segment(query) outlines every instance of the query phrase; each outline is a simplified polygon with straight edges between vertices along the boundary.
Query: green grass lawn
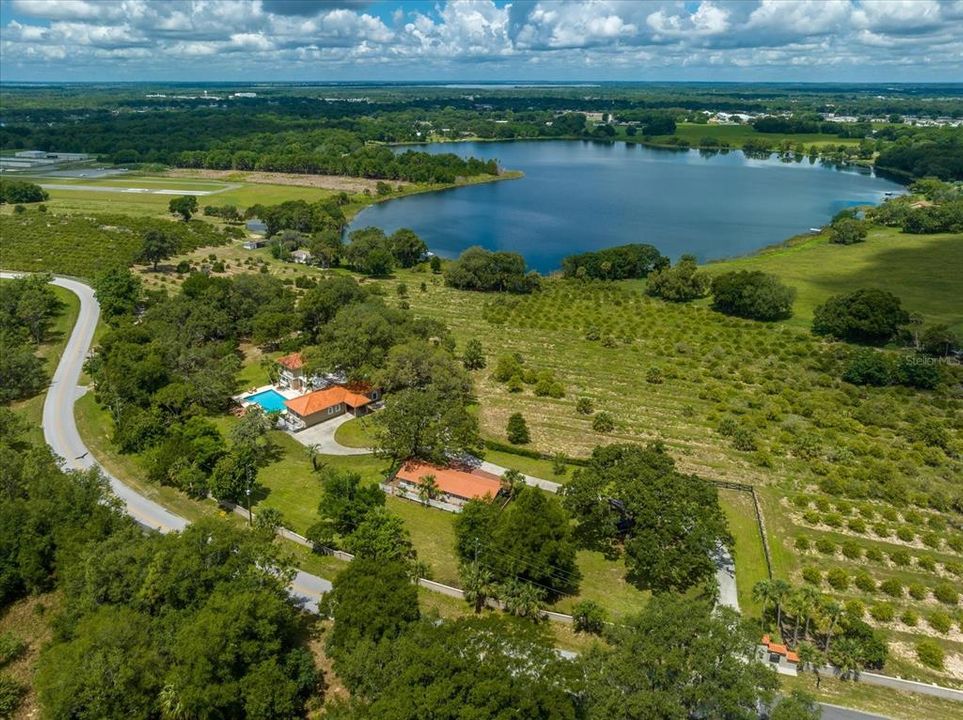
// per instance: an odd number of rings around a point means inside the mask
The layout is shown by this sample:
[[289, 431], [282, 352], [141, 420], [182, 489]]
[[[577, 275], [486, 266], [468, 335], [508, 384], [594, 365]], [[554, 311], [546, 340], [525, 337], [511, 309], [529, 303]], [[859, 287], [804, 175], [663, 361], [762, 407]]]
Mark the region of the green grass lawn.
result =
[[813, 674], [808, 672], [796, 678], [780, 676], [781, 688], [785, 691], [796, 689], [803, 690], [816, 696], [819, 701], [881, 714], [893, 720], [918, 720], [923, 717], [929, 720], [958, 720], [961, 710], [960, 703], [924, 695], [908, 693], [858, 682], [838, 680], [824, 675], [817, 691]]
[[733, 556], [736, 566], [736, 581], [739, 604], [743, 614], [750, 616], [758, 615], [762, 608], [752, 599], [752, 588], [757, 582], [768, 578], [768, 572], [751, 496], [748, 492], [726, 489], [719, 489], [720, 503], [726, 515], [734, 541]]
[[501, 466], [518, 471], [531, 476], [560, 483], [564, 483], [569, 479], [576, 468], [574, 465], [566, 465], [564, 474], [557, 474], [554, 470], [552, 460], [531, 458], [500, 450], [486, 449], [484, 453], [485, 460]]
[[346, 447], [355, 448], [366, 448], [374, 446], [374, 438], [371, 429], [371, 418], [367, 417], [359, 417], [347, 421], [338, 427], [335, 433], [335, 440], [340, 444]]
[[958, 302], [962, 291], [959, 270], [963, 265], [963, 234], [918, 235], [905, 234], [894, 228], [873, 227], [865, 242], [848, 246], [830, 244], [827, 235], [802, 236], [788, 245], [771, 248], [751, 256], [707, 265], [706, 270], [712, 274], [733, 270], [760, 270], [776, 275], [797, 291], [793, 318], [784, 324], [806, 328], [810, 325], [814, 308], [832, 295], [864, 287], [877, 287], [889, 290], [899, 296], [908, 310], [922, 314], [928, 323], [948, 323], [959, 333], [963, 333], [963, 306]]

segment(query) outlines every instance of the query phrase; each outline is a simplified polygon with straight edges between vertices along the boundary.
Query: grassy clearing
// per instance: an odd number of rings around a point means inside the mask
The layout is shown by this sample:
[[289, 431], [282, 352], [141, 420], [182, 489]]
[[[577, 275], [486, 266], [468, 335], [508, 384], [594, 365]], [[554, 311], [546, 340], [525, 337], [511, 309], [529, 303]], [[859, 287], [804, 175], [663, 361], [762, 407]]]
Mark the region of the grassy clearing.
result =
[[[774, 146], [786, 140], [795, 145], [802, 142], [807, 149], [812, 145], [840, 144], [847, 145], [857, 145], [860, 140], [852, 138], [840, 138], [835, 135], [827, 134], [789, 134], [759, 133], [750, 125], [716, 125], [689, 123], [678, 123], [674, 136], [688, 140], [693, 147], [697, 147], [702, 138], [711, 137], [723, 142], [727, 142], [732, 148], [740, 148], [748, 139], [762, 139]], [[672, 136], [661, 136], [654, 139], [656, 142], [665, 140]]]
[[797, 291], [793, 317], [785, 324], [806, 328], [810, 325], [814, 308], [832, 295], [863, 287], [879, 287], [896, 293], [910, 311], [922, 313], [927, 322], [951, 324], [958, 332], [963, 332], [963, 311], [958, 300], [961, 289], [958, 268], [963, 267], [963, 235], [953, 234], [921, 235], [904, 234], [893, 228], [874, 227], [865, 242], [848, 246], [830, 244], [826, 234], [796, 238], [788, 244], [768, 249], [752, 256], [708, 265], [706, 269], [713, 274], [730, 270], [760, 270], [776, 275]]
[[499, 450], [486, 449], [484, 455], [485, 460], [507, 468], [516, 470], [535, 477], [560, 483], [564, 483], [570, 478], [577, 466], [567, 465], [564, 474], [559, 474], [554, 471], [553, 462], [549, 460], [530, 458]]
[[960, 703], [948, 700], [923, 695], [913, 694], [851, 681], [843, 681], [830, 677], [823, 677], [819, 689], [816, 688], [814, 676], [809, 672], [796, 678], [780, 676], [781, 687], [785, 691], [799, 689], [813, 694], [821, 702], [877, 713], [894, 720], [918, 720], [923, 717], [932, 720], [957, 720], [960, 716]]
[[28, 647], [23, 655], [3, 668], [3, 673], [29, 689], [14, 717], [18, 719], [32, 718], [40, 716], [39, 701], [33, 687], [33, 678], [37, 661], [44, 646], [53, 639], [52, 619], [60, 609], [63, 599], [60, 593], [55, 591], [38, 595], [34, 595], [15, 601], [0, 611], [0, 634], [10, 633], [26, 643]]
[[769, 578], [763, 547], [756, 520], [755, 511], [751, 496], [747, 492], [725, 489], [720, 489], [719, 494], [720, 503], [727, 518], [730, 530], [735, 540], [733, 555], [736, 566], [736, 579], [738, 598], [741, 611], [747, 615], [758, 615], [762, 608], [752, 599], [752, 589], [756, 582]]

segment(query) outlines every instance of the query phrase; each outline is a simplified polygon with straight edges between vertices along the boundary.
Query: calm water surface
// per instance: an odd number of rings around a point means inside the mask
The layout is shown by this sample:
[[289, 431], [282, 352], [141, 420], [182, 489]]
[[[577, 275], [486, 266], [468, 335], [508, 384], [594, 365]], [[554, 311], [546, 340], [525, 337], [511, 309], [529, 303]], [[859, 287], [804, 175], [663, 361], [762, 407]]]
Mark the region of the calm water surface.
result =
[[886, 192], [902, 192], [902, 186], [865, 170], [841, 169], [804, 159], [801, 163], [747, 158], [739, 151], [708, 156], [699, 152], [662, 150], [633, 145], [570, 141], [511, 142], [434, 144], [418, 148], [434, 153], [448, 152], [498, 160], [503, 167], [523, 171], [526, 177], [392, 200], [369, 207], [358, 215], [349, 229], [374, 225], [388, 232], [407, 226], [421, 235], [436, 254], [452, 258], [471, 245], [522, 253], [530, 266], [544, 273], [558, 268], [564, 255], [632, 242], [649, 242], [674, 259], [685, 252], [695, 254], [700, 261], [742, 255], [825, 223], [840, 209], [857, 204], [880, 203]]

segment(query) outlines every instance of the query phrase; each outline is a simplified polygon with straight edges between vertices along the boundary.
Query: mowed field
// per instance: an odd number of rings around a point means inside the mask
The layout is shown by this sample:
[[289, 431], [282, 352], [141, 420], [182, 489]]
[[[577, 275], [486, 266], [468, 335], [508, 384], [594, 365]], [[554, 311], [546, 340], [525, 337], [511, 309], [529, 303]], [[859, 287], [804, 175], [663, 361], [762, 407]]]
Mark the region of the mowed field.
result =
[[[749, 138], [764, 140], [775, 146], [787, 139], [794, 145], [805, 144], [807, 151], [811, 145], [857, 145], [860, 140], [852, 138], [842, 138], [829, 134], [797, 134], [759, 133], [750, 125], [717, 125], [690, 123], [678, 123], [674, 135], [689, 141], [693, 147], [697, 147], [702, 139], [710, 137], [729, 144], [733, 148], [740, 148]], [[668, 140], [671, 136], [666, 135], [653, 138], [656, 142]]]

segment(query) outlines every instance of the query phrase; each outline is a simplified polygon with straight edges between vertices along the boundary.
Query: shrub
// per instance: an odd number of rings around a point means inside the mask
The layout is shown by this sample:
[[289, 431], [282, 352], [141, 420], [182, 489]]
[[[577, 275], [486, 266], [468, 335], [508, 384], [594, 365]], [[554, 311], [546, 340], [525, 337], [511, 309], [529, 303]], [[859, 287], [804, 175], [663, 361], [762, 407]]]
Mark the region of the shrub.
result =
[[880, 584], [879, 589], [885, 594], [895, 598], [900, 598], [903, 594], [903, 587], [901, 582], [895, 578], [888, 578]]
[[598, 413], [593, 420], [592, 427], [594, 431], [601, 433], [608, 433], [613, 431], [615, 427], [615, 421], [609, 413], [603, 411]]
[[942, 670], [944, 667], [944, 651], [936, 642], [930, 639], [925, 639], [916, 644], [916, 650], [917, 657], [921, 664], [937, 670]]
[[846, 613], [849, 617], [859, 620], [861, 620], [865, 613], [865, 605], [859, 600], [855, 599], [851, 599], [846, 601], [844, 605]]
[[893, 371], [891, 364], [886, 354], [869, 348], [859, 350], [852, 355], [843, 372], [842, 379], [856, 385], [886, 386], [891, 383]]
[[797, 550], [801, 552], [806, 552], [810, 550], [811, 544], [808, 538], [804, 536], [800, 536], [795, 539], [794, 545]]
[[946, 572], [959, 577], [959, 576], [963, 575], [963, 566], [961, 563], [954, 561], [949, 561], [944, 563], [944, 569]]
[[0, 717], [5, 718], [13, 717], [14, 713], [20, 706], [22, 700], [27, 691], [27, 687], [13, 679], [5, 675], [0, 675]]
[[910, 528], [902, 524], [897, 530], [897, 537], [901, 540], [905, 542], [910, 542], [914, 540], [916, 536], [915, 532]]
[[16, 660], [22, 656], [27, 647], [26, 643], [20, 638], [11, 633], [7, 632], [0, 635], [0, 668]]
[[746, 452], [751, 452], [756, 450], [757, 446], [755, 437], [751, 430], [743, 426], [739, 426], [732, 436], [732, 445], [738, 450]]
[[823, 518], [823, 523], [830, 527], [834, 528], [838, 528], [842, 526], [843, 520], [839, 513], [832, 512], [826, 514]]
[[868, 233], [869, 222], [851, 217], [841, 217], [833, 222], [830, 227], [829, 236], [829, 242], [836, 244], [848, 245], [859, 243], [864, 241]]
[[807, 495], [797, 495], [792, 498], [792, 502], [797, 508], [801, 509], [805, 509], [809, 507], [810, 501], [810, 497]]
[[957, 605], [959, 601], [959, 592], [956, 585], [948, 582], [941, 582], [933, 588], [933, 593], [937, 600], [948, 605]]
[[910, 596], [916, 600], [924, 600], [928, 594], [927, 588], [919, 582], [913, 582], [908, 585], [907, 589]]
[[935, 571], [936, 564], [935, 559], [930, 556], [920, 556], [916, 558], [916, 564], [918, 568], [928, 571]]
[[910, 565], [911, 559], [909, 554], [906, 550], [900, 549], [890, 551], [889, 556], [890, 561], [895, 565], [899, 567], [906, 567]]
[[884, 558], [884, 555], [880, 549], [874, 546], [872, 546], [866, 550], [865, 555], [866, 560], [879, 563], [883, 562]]
[[850, 540], [842, 543], [841, 548], [842, 554], [847, 558], [853, 560], [861, 558], [863, 554], [863, 549], [855, 542]]
[[824, 497], [818, 497], [814, 500], [817, 509], [822, 512], [825, 513], [829, 511], [831, 506], [829, 500]]
[[946, 540], [947, 546], [956, 552], [963, 552], [963, 535], [956, 535], [956, 534], [948, 537]]
[[573, 619], [573, 624], [576, 632], [585, 632], [598, 635], [604, 630], [606, 619], [606, 612], [601, 606], [594, 602], [589, 600], [582, 600], [574, 606], [572, 611]]
[[664, 374], [660, 367], [650, 367], [646, 373], [646, 381], [650, 384], [662, 384], [664, 381]]
[[945, 611], [938, 610], [929, 614], [927, 618], [927, 622], [933, 629], [942, 634], [946, 634], [949, 633], [953, 625], [952, 619]]
[[919, 618], [917, 613], [911, 609], [907, 609], [900, 615], [900, 620], [903, 624], [911, 627], [915, 627], [918, 623]]
[[851, 518], [847, 523], [850, 530], [857, 533], [861, 534], [865, 534], [866, 530], [866, 522], [861, 518], [857, 517], [855, 518]]
[[823, 554], [830, 555], [835, 554], [836, 550], [836, 544], [831, 540], [827, 538], [818, 538], [815, 545], [817, 551]]
[[878, 603], [870, 607], [869, 612], [871, 617], [879, 622], [887, 623], [892, 621], [895, 617], [895, 611], [892, 605], [888, 603]]
[[849, 586], [850, 580], [849, 575], [843, 568], [835, 567], [828, 571], [826, 578], [830, 586], [839, 591], [846, 590]]
[[805, 582], [818, 586], [822, 583], [822, 575], [819, 569], [813, 566], [808, 566], [802, 569], [802, 576]]
[[584, 415], [591, 415], [594, 411], [594, 405], [591, 399], [586, 397], [579, 397], [576, 402], [576, 413]]
[[935, 532], [926, 532], [921, 538], [923, 544], [930, 548], [937, 549], [941, 546], [941, 538], [939, 534]]
[[507, 425], [507, 437], [510, 443], [517, 445], [522, 444], [526, 444], [530, 442], [530, 434], [525, 420], [521, 413], [514, 413], [509, 418]]
[[808, 524], [812, 525], [816, 525], [820, 524], [822, 517], [817, 510], [808, 510], [803, 513], [803, 518]]
[[874, 592], [876, 589], [876, 583], [872, 576], [864, 570], [860, 570], [856, 575], [854, 581], [856, 587], [865, 592]]

